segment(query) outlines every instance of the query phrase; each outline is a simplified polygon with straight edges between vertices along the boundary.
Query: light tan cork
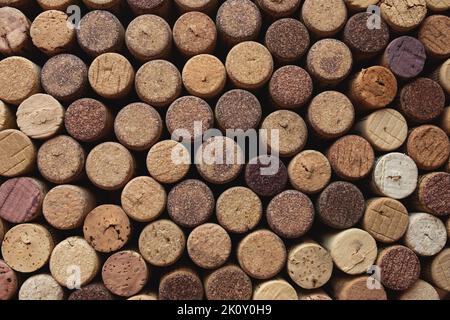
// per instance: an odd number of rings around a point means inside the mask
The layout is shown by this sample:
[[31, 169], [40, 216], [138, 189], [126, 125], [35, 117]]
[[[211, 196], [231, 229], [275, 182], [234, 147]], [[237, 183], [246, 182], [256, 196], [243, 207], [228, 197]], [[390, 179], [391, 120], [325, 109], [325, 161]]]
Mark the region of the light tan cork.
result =
[[255, 0], [261, 10], [265, 12], [269, 17], [273, 19], [277, 19], [290, 16], [297, 11], [300, 5], [301, 1], [299, 0], [280, 0], [282, 1], [276, 0]]
[[78, 0], [37, 0], [38, 3], [42, 9], [47, 10], [55, 10], [66, 11], [67, 7], [78, 4], [81, 2]]
[[332, 300], [332, 299], [324, 290], [320, 289], [316, 289], [314, 290], [303, 290], [300, 292], [298, 292], [298, 300], [314, 301], [319, 300]]
[[428, 9], [432, 11], [439, 12], [445, 11], [449, 9], [450, 9], [450, 0], [426, 0], [426, 4]]
[[282, 279], [277, 279], [268, 281], [261, 283], [255, 287], [252, 300], [264, 300], [268, 301], [279, 300], [298, 300], [298, 296], [296, 291], [294, 287], [286, 281]]
[[349, 10], [356, 11], [366, 11], [367, 7], [371, 5], [376, 5], [378, 4], [379, 0], [344, 0], [344, 1], [347, 6]]
[[442, 64], [432, 73], [431, 78], [439, 83], [444, 90], [449, 96], [450, 94], [450, 59], [448, 59]]
[[344, 26], [347, 20], [347, 9], [343, 0], [305, 0], [302, 7], [301, 14], [301, 18], [308, 29], [314, 34], [319, 37], [328, 37], [333, 35], [340, 31]]
[[30, 224], [26, 223], [17, 225], [9, 230], [5, 235], [1, 248], [3, 258], [8, 265], [16, 271], [24, 273], [29, 273], [34, 272], [46, 265], [49, 260], [51, 254], [54, 247], [54, 242], [50, 233], [44, 226], [37, 224]]
[[24, 282], [20, 288], [18, 296], [19, 300], [48, 300], [52, 301], [64, 299], [64, 291], [60, 284], [49, 274], [39, 274], [33, 276], [29, 278]]
[[121, 194], [121, 204], [125, 212], [132, 219], [141, 222], [149, 222], [155, 220], [160, 215], [161, 215], [165, 208], [167, 199], [167, 195], [165, 189], [156, 181], [152, 177], [142, 176], [133, 179], [125, 186]]
[[12, 112], [11, 108], [0, 100], [0, 131], [2, 131], [8, 129], [12, 129], [17, 127], [15, 114]]
[[185, 12], [196, 11], [205, 13], [210, 14], [216, 9], [218, 5], [218, 1], [216, 0], [174, 0], [174, 1], [178, 8], [181, 12]]
[[102, 10], [108, 10], [113, 11], [119, 9], [121, 4], [124, 0], [82, 0], [85, 5], [89, 8], [91, 9]]
[[425, 17], [427, 13], [426, 0], [414, 0], [410, 1], [404, 0], [382, 0], [380, 6], [381, 12], [381, 16], [389, 25], [392, 29], [398, 32], [406, 32], [411, 30], [415, 28], [422, 22]]
[[440, 15], [432, 15], [425, 19], [425, 20], [421, 26], [418, 36], [418, 38], [423, 44], [428, 55], [434, 58], [441, 59], [445, 59], [450, 57], [450, 35], [449, 31], [450, 27], [450, 19], [448, 16]]
[[31, 138], [34, 139], [47, 139], [55, 135], [59, 131], [60, 131], [64, 123], [64, 118], [65, 110], [61, 104], [54, 98], [51, 95], [38, 93], [31, 96], [22, 102], [19, 106], [16, 114], [17, 120], [17, 124], [21, 131]]
[[333, 295], [336, 300], [387, 300], [387, 295], [385, 290], [378, 281], [375, 283], [376, 280], [366, 275], [356, 276], [351, 276], [338, 274], [331, 281], [330, 287]]
[[430, 260], [426, 265], [424, 269], [425, 278], [431, 282], [435, 286], [450, 293], [450, 248], [446, 248], [437, 255]]
[[[450, 106], [449, 106], [444, 109], [444, 112], [441, 119], [441, 123], [440, 127], [446, 132], [449, 137], [450, 135]], [[1, 106], [0, 108], [1, 110]]]
[[0, 10], [0, 53], [8, 56], [26, 54], [31, 48], [31, 40], [29, 35], [29, 31], [31, 23], [27, 17], [18, 9], [10, 7], [2, 7]]
[[11, 177], [22, 175], [32, 170], [35, 164], [36, 154], [36, 149], [32, 142], [25, 134], [18, 130], [12, 129], [8, 129], [0, 132], [0, 176]]
[[418, 279], [413, 285], [413, 286], [406, 290], [400, 293], [397, 297], [398, 300], [440, 300], [439, 294], [433, 286], [424, 280]]

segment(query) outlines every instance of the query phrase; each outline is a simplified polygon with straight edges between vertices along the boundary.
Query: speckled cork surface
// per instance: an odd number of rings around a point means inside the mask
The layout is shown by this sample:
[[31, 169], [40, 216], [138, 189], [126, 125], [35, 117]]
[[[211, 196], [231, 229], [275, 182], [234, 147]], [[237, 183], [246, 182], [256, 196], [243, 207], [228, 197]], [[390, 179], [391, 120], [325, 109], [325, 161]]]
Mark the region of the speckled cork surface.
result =
[[253, 293], [252, 283], [250, 277], [240, 268], [234, 265], [228, 265], [214, 271], [205, 278], [204, 285], [206, 298], [209, 300], [250, 300]]
[[414, 285], [410, 288], [402, 292], [397, 298], [399, 300], [415, 300], [413, 301], [422, 300], [440, 300], [439, 296], [436, 290], [432, 285], [425, 281], [418, 279]]
[[347, 10], [343, 0], [305, 0], [301, 10], [301, 17], [308, 29], [318, 37], [329, 37], [340, 31], [345, 25], [347, 18]]
[[16, 294], [18, 289], [18, 281], [17, 276], [13, 269], [7, 264], [2, 260], [0, 260], [0, 282], [1, 286], [0, 293], [0, 300], [9, 300], [13, 298]]
[[332, 289], [336, 300], [387, 300], [387, 294], [383, 286], [375, 289], [369, 289], [367, 284], [370, 280], [368, 276], [363, 275], [355, 277], [341, 276], [333, 280], [331, 284]]
[[422, 22], [426, 15], [427, 11], [426, 4], [426, 0], [415, 0], [411, 2], [406, 1], [402, 0], [383, 0], [380, 5], [381, 13], [382, 18], [387, 22], [392, 29], [398, 32], [406, 32], [415, 28]]
[[179, 269], [170, 272], [164, 275], [161, 280], [159, 286], [159, 299], [164, 300], [201, 300], [204, 295], [204, 290], [202, 282], [197, 273], [190, 269]]
[[19, 300], [48, 300], [52, 301], [64, 299], [64, 292], [62, 287], [56, 281], [51, 275], [47, 274], [39, 274], [33, 276], [29, 278], [24, 282], [20, 288], [18, 296], [19, 296]]
[[418, 183], [417, 194], [417, 202], [415, 202], [415, 207], [419, 209], [424, 209], [425, 212], [429, 212], [437, 216], [445, 216], [449, 214], [450, 208], [448, 200], [450, 196], [448, 187], [450, 184], [450, 174], [443, 172], [437, 172], [428, 174], [421, 177]]
[[97, 300], [95, 301], [104, 300], [113, 300], [113, 296], [110, 291], [108, 291], [104, 285], [100, 283], [92, 283], [81, 288], [73, 292], [69, 295], [68, 300]]

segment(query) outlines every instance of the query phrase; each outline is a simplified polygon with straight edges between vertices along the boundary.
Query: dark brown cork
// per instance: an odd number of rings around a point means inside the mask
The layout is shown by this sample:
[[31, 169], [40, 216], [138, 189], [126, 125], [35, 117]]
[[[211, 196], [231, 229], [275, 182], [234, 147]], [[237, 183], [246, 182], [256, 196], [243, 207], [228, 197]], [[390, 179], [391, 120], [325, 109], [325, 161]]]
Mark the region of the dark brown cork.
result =
[[0, 301], [9, 300], [13, 298], [16, 294], [18, 289], [18, 281], [17, 276], [13, 269], [6, 264], [3, 260], [0, 260]]
[[373, 289], [368, 287], [367, 283], [373, 283], [373, 280], [368, 277], [370, 276], [363, 275], [354, 277], [345, 275], [337, 275], [331, 282], [331, 286], [334, 296], [336, 300], [387, 300], [387, 295], [385, 290], [382, 286], [379, 288]]
[[250, 300], [252, 296], [253, 292], [252, 284], [251, 280], [243, 270], [234, 265], [228, 265], [216, 270], [207, 276], [204, 283], [206, 296], [207, 300]]
[[273, 156], [260, 156], [251, 160], [247, 165], [245, 171], [245, 180], [248, 186], [256, 193], [261, 196], [270, 197], [280, 193], [286, 186], [288, 178], [287, 170], [283, 162], [279, 159]]
[[363, 216], [365, 207], [365, 200], [361, 191], [354, 185], [350, 183], [338, 181], [330, 184], [320, 195], [316, 203], [316, 207], [317, 213], [323, 223], [335, 229], [346, 229], [355, 225], [360, 219]]
[[68, 300], [113, 300], [113, 296], [109, 290], [101, 283], [94, 283], [85, 286], [75, 291], [69, 295]]
[[417, 209], [423, 210], [431, 213], [437, 216], [448, 216], [450, 213], [450, 174], [443, 172], [435, 172], [430, 174], [429, 174], [422, 177], [419, 182], [417, 192], [418, 203], [416, 205]]
[[161, 16], [166, 16], [169, 12], [170, 7], [171, 9], [171, 2], [173, 1], [167, 0], [127, 0], [128, 4], [132, 10], [136, 14], [134, 15], [155, 14]]
[[448, 16], [440, 15], [432, 15], [425, 19], [425, 20], [421, 26], [418, 36], [418, 38], [423, 44], [428, 55], [434, 58], [441, 59], [447, 59], [450, 55], [450, 19]]
[[203, 299], [204, 294], [204, 290], [202, 282], [196, 272], [190, 269], [178, 269], [164, 275], [161, 279], [159, 286], [159, 300], [199, 300]]

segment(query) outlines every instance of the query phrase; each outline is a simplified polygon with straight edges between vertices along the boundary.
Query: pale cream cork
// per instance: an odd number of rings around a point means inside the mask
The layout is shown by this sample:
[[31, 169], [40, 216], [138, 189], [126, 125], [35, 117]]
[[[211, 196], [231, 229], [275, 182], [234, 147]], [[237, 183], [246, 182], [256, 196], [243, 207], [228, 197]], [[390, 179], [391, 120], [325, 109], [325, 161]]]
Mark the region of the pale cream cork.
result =
[[78, 4], [81, 2], [78, 0], [37, 0], [38, 3], [42, 9], [47, 10], [56, 10], [65, 11], [69, 6]]
[[175, 3], [181, 12], [185, 12], [196, 11], [205, 13], [210, 14], [216, 9], [218, 5], [218, 1], [216, 0], [174, 0]]
[[426, 0], [426, 4], [428, 9], [435, 12], [441, 12], [450, 9], [450, 0]]
[[15, 55], [21, 55], [27, 53], [31, 49], [32, 45], [31, 39], [29, 33], [31, 23], [27, 17], [18, 9], [10, 7], [2, 7], [0, 10], [0, 53], [8, 56]]
[[268, 281], [261, 283], [255, 287], [253, 296], [252, 300], [264, 300], [268, 301], [279, 300], [298, 300], [298, 296], [296, 291], [294, 287], [286, 281], [282, 279], [276, 279]]
[[379, 1], [380, 0], [344, 0], [344, 1], [347, 6], [349, 10], [356, 11], [365, 11], [371, 5], [377, 5]]
[[343, 0], [305, 0], [301, 10], [301, 17], [304, 23], [312, 33], [319, 37], [329, 37], [340, 31], [345, 25], [347, 18], [347, 9]]
[[25, 134], [18, 130], [12, 129], [8, 129], [0, 132], [0, 176], [11, 177], [22, 175], [32, 170], [35, 164], [36, 154], [36, 149], [31, 140]]
[[12, 129], [17, 127], [15, 114], [13, 112], [9, 106], [4, 103], [0, 100], [0, 131], [2, 131], [8, 129]]
[[406, 32], [418, 27], [425, 17], [427, 13], [426, 0], [414, 0], [410, 1], [400, 0], [382, 0], [380, 5], [381, 13], [382, 18], [387, 22], [392, 29], [398, 32]]
[[438, 254], [425, 264], [424, 272], [425, 278], [431, 282], [435, 286], [450, 293], [450, 248], [446, 248]]
[[413, 286], [406, 290], [400, 293], [397, 297], [398, 300], [412, 300], [416, 301], [421, 300], [440, 300], [439, 294], [433, 286], [424, 280], [418, 279], [413, 285]]
[[48, 300], [52, 301], [64, 299], [64, 291], [62, 287], [51, 275], [47, 274], [39, 274], [33, 276], [29, 278], [24, 282], [20, 288], [18, 296], [19, 300]]

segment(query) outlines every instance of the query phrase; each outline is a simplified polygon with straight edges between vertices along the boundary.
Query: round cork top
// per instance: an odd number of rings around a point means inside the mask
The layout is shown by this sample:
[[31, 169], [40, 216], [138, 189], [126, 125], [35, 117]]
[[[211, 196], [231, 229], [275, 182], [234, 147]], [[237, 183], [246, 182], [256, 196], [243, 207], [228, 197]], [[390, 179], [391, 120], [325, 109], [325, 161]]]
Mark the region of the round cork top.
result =
[[18, 289], [18, 281], [17, 276], [13, 269], [9, 266], [2, 260], [0, 260], [0, 300], [9, 300], [13, 298], [16, 294]]
[[[363, 301], [372, 300], [387, 300], [387, 294], [383, 286], [372, 288], [368, 286], [368, 283], [374, 284], [375, 279], [365, 275], [353, 277], [342, 277], [342, 279], [337, 279], [336, 283], [334, 283], [334, 293], [336, 300], [365, 300]], [[379, 285], [379, 281], [375, 284]]]
[[420, 203], [424, 206], [427, 211], [437, 216], [447, 216], [450, 212], [450, 174], [443, 172], [436, 172], [423, 176], [419, 182], [418, 195]]
[[218, 225], [212, 223], [208, 223], [196, 227], [190, 234], [187, 241], [187, 248], [189, 256], [194, 263], [201, 268], [210, 269], [216, 269], [224, 264], [228, 259], [231, 253], [232, 244], [229, 236], [225, 229]]
[[174, 264], [182, 255], [184, 251], [186, 243], [186, 239], [182, 230], [173, 222], [169, 220], [158, 220], [146, 226], [142, 231], [139, 237], [139, 250], [145, 260], [151, 264], [160, 267], [168, 266]]
[[58, 136], [44, 143], [39, 149], [37, 157], [37, 163], [39, 171], [44, 178], [49, 181], [58, 184], [62, 184], [72, 182], [80, 178], [84, 170], [85, 160], [85, 153], [79, 142], [68, 136]]
[[15, 114], [13, 113], [12, 109], [1, 101], [0, 102], [0, 131], [2, 131], [8, 129], [12, 129], [16, 127], [16, 125], [17, 127]]
[[418, 0], [411, 3], [407, 2], [403, 0], [383, 0], [380, 6], [381, 12], [381, 16], [389, 25], [392, 29], [398, 32], [406, 32], [411, 30], [415, 28], [422, 22], [425, 17], [427, 13], [426, 2], [425, 0]]
[[362, 222], [363, 229], [369, 233], [378, 241], [385, 243], [393, 243], [398, 241], [403, 236], [407, 229], [409, 221], [408, 211], [401, 202], [387, 197], [375, 198], [368, 201]]
[[7, 264], [16, 271], [23, 273], [35, 272], [47, 264], [54, 247], [54, 242], [50, 233], [45, 227], [37, 224], [29, 224], [25, 223], [16, 226], [10, 229], [5, 235], [1, 248], [2, 256]]
[[318, 37], [328, 37], [333, 35], [340, 31], [344, 26], [347, 20], [347, 9], [343, 0], [305, 0], [302, 7], [301, 13], [301, 17], [308, 29]]
[[102, 205], [93, 209], [85, 218], [83, 229], [84, 237], [95, 250], [106, 253], [116, 251], [122, 248], [128, 241], [131, 235], [131, 228], [130, 221], [128, 217], [121, 207], [114, 205]]
[[72, 185], [59, 185], [49, 191], [44, 198], [42, 211], [47, 222], [54, 227], [60, 230], [68, 230], [77, 228], [81, 226], [86, 216], [95, 206], [95, 200], [92, 194], [86, 189]]
[[122, 192], [121, 197], [121, 205], [128, 216], [134, 220], [141, 222], [147, 222], [155, 220], [165, 209], [167, 196], [163, 187], [155, 180], [149, 177], [141, 176], [134, 179], [127, 183]]
[[[450, 94], [450, 59], [447, 59], [441, 66], [439, 69], [439, 73], [438, 77], [439, 79], [439, 83], [446, 92], [448, 94]], [[448, 126], [450, 127], [450, 123]]]
[[244, 233], [251, 230], [257, 226], [262, 216], [262, 210], [263, 210], [261, 201], [255, 193], [249, 189], [244, 187], [233, 187], [223, 192], [217, 200], [216, 207], [216, 212], [218, 221], [227, 231], [235, 233]]
[[352, 58], [352, 54], [349, 48], [341, 41], [334, 39], [324, 39], [315, 43], [310, 49], [307, 56], [307, 69], [312, 76], [320, 83], [332, 85], [336, 84], [344, 80], [349, 74], [351, 70], [353, 62]]
[[68, 8], [67, 7], [71, 5], [76, 4], [77, 0], [37, 0], [38, 4], [40, 5], [42, 9], [47, 10], [57, 10], [64, 11]]
[[143, 150], [147, 150], [158, 141], [162, 133], [163, 128], [163, 124], [160, 114], [152, 107], [144, 103], [132, 103], [120, 110], [115, 119], [114, 125], [114, 129], [116, 136], [120, 143], [130, 149], [139, 151]]
[[381, 283], [386, 287], [392, 290], [404, 290], [408, 289], [416, 282], [419, 277], [421, 268], [419, 259], [412, 250], [400, 245], [394, 245], [381, 250], [378, 256], [376, 263], [381, 270], [380, 279]]
[[19, 291], [18, 296], [19, 300], [48, 300], [52, 301], [59, 300], [64, 300], [64, 290], [52, 276], [48, 274], [39, 274], [31, 277], [26, 280], [22, 285]]
[[25, 134], [18, 130], [12, 129], [8, 129], [0, 132], [0, 176], [12, 177], [24, 174], [31, 171], [35, 163], [36, 155], [36, 150], [31, 140]]
[[233, 129], [246, 131], [250, 129], [254, 129], [258, 126], [261, 119], [262, 113], [261, 105], [257, 97], [248, 91], [240, 89], [233, 89], [223, 94], [217, 102], [215, 109], [215, 115], [218, 125], [222, 130]]
[[0, 187], [0, 217], [5, 220], [12, 223], [22, 223], [31, 221], [38, 217], [41, 213], [42, 204], [45, 194], [45, 189], [42, 183], [32, 178], [23, 177], [6, 180]]
[[330, 139], [340, 137], [350, 130], [353, 124], [355, 116], [355, 111], [352, 103], [345, 94], [335, 91], [324, 91], [313, 98], [308, 108], [307, 117], [308, 117], [308, 121], [315, 132], [317, 134], [322, 138]]
[[135, 14], [135, 15], [150, 14], [166, 15], [167, 13], [166, 12], [169, 8], [169, 3], [171, 3], [167, 0], [127, 0], [128, 4]]
[[327, 157], [335, 173], [340, 177], [347, 180], [358, 180], [367, 176], [370, 172], [374, 164], [374, 153], [373, 149], [368, 141], [361, 137], [356, 135], [348, 135], [341, 138], [334, 143], [327, 152]]
[[243, 239], [241, 241], [237, 249], [237, 256], [241, 267], [250, 277], [257, 279], [270, 279], [279, 273], [285, 265], [287, 255], [285, 246], [282, 240], [275, 234], [267, 230], [259, 230], [249, 234]]
[[85, 5], [89, 8], [94, 9], [103, 9], [108, 10], [108, 9], [113, 11], [119, 7], [120, 3], [123, 0], [82, 0]]
[[161, 17], [154, 15], [143, 15], [137, 17], [132, 21], [131, 21], [126, 30], [125, 37], [125, 42], [128, 49], [133, 56], [142, 61], [146, 61], [163, 58], [169, 54], [172, 46], [172, 31], [168, 23]]
[[93, 184], [105, 190], [115, 190], [124, 186], [131, 178], [134, 173], [135, 165], [133, 157], [127, 149], [118, 143], [112, 142], [107, 142], [98, 145], [90, 152], [86, 160], [86, 173]]
[[450, 216], [448, 219], [447, 217], [446, 226], [447, 232], [449, 239], [450, 237]]
[[286, 17], [292, 15], [299, 8], [301, 1], [299, 0], [283, 0], [279, 1], [267, 0], [257, 0], [256, 2], [261, 10], [268, 14], [271, 18], [277, 18]]
[[181, 53], [187, 56], [193, 56], [206, 53], [212, 53], [216, 45], [217, 37], [217, 30], [214, 21], [207, 15], [203, 13], [195, 11], [188, 12], [180, 16], [175, 23], [173, 27], [173, 37], [175, 45]]
[[172, 188], [168, 195], [167, 208], [169, 215], [173, 221], [184, 227], [193, 228], [207, 221], [212, 214], [215, 204], [214, 197], [210, 189], [206, 184], [199, 180], [188, 179], [190, 180], [185, 180]]
[[426, 0], [427, 8], [430, 10], [438, 12], [444, 11], [450, 9], [450, 3], [447, 2], [449, 1], [435, 0]]
[[159, 300], [199, 300], [203, 299], [204, 294], [204, 290], [202, 282], [196, 272], [190, 269], [178, 269], [163, 275], [159, 284]]
[[76, 56], [71, 54], [60, 54], [48, 60], [42, 68], [41, 78], [43, 89], [50, 95], [61, 101], [71, 101], [81, 97], [84, 93], [88, 86], [88, 69], [84, 62]]
[[40, 50], [49, 55], [57, 54], [68, 50], [75, 43], [76, 35], [76, 30], [74, 25], [70, 24], [69, 17], [65, 12], [56, 10], [49, 10], [41, 13], [37, 16], [31, 25], [30, 30], [30, 34], [33, 44]]
[[49, 265], [51, 274], [60, 285], [68, 287], [74, 285], [74, 284], [68, 276], [68, 270], [72, 272], [79, 272], [80, 278], [80, 285], [83, 286], [91, 281], [96, 275], [100, 269], [100, 260], [98, 255], [88, 242], [79, 237], [69, 237], [57, 244], [52, 252]]
[[369, 5], [375, 5], [380, 1], [378, 0], [344, 0], [345, 3], [348, 7], [350, 9], [353, 11], [366, 11]]
[[0, 61], [0, 74], [2, 75], [0, 78], [0, 99], [9, 104], [18, 105], [32, 95], [40, 91], [40, 68], [31, 61], [23, 57], [17, 56], [13, 56], [4, 59]]
[[29, 31], [30, 27], [30, 22], [26, 16], [18, 9], [10, 7], [2, 7], [0, 10], [0, 53], [8, 56], [21, 54], [24, 50], [28, 48], [30, 43]]
[[168, 61], [162, 60], [154, 60], [145, 64], [137, 71], [135, 81], [135, 88], [137, 93], [141, 100], [148, 103], [153, 106], [160, 107], [164, 107], [172, 103], [177, 98], [180, 96], [182, 89], [182, 78], [180, 73], [174, 65]]
[[279, 300], [298, 300], [298, 296], [296, 291], [294, 287], [286, 281], [281, 279], [275, 279], [277, 280], [272, 280], [260, 283], [255, 289], [253, 296], [253, 300], [264, 300], [268, 301]]
[[331, 183], [320, 195], [317, 201], [316, 210], [322, 222], [331, 227], [337, 229], [346, 229], [356, 224], [360, 219], [363, 216], [365, 205], [364, 197], [360, 190], [353, 184], [339, 181]]
[[2, 242], [5, 234], [7, 230], [5, 225], [3, 221], [3, 220], [0, 219], [0, 243]]
[[412, 130], [409, 135], [406, 146], [408, 155], [414, 160], [419, 168], [425, 170], [434, 170], [444, 165], [447, 161], [450, 155], [450, 142], [446, 133], [438, 127], [433, 125], [423, 125]]
[[101, 283], [94, 283], [85, 286], [73, 292], [69, 295], [68, 300], [113, 300], [113, 296], [109, 290]]
[[229, 77], [233, 84], [237, 87], [245, 89], [255, 89], [262, 86], [269, 81], [273, 71], [273, 60], [269, 51], [263, 45], [253, 41], [248, 41], [237, 44], [230, 50], [227, 56], [225, 66]]
[[445, 59], [450, 57], [450, 36], [449, 32], [450, 26], [450, 19], [448, 16], [440, 15], [432, 15], [427, 18], [423, 23], [420, 29], [419, 33], [418, 38], [423, 44], [428, 54], [432, 57], [440, 59]]
[[209, 13], [214, 10], [217, 9], [217, 1], [215, 0], [174, 0], [175, 4], [177, 5], [181, 12], [185, 12], [196, 11], [202, 12]]
[[189, 171], [191, 160], [189, 152], [184, 145], [173, 140], [165, 140], [159, 142], [152, 147], [148, 153], [146, 162], [148, 171], [152, 177], [161, 183], [167, 184], [179, 182]]
[[142, 290], [149, 280], [149, 270], [145, 261], [140, 254], [134, 251], [127, 250], [115, 253], [108, 258], [104, 264], [102, 270], [102, 279], [106, 288], [114, 294], [123, 297], [129, 297], [136, 294]]
[[65, 110], [61, 104], [56, 99], [49, 95], [45, 94], [35, 94], [23, 101], [18, 108], [16, 113], [17, 119], [17, 124], [21, 131], [31, 138], [36, 139], [46, 139], [56, 134], [62, 128]]
[[[444, 109], [444, 112], [441, 119], [440, 127], [450, 136], [450, 106], [449, 106]], [[449, 69], [450, 72], [450, 67]], [[450, 64], [448, 65], [450, 66]], [[0, 107], [1, 109], [1, 105]], [[449, 61], [450, 63], [450, 60]]]
[[435, 288], [430, 284], [420, 279], [418, 279], [412, 287], [405, 291], [400, 294], [397, 298], [399, 300], [412, 300], [416, 301], [419, 300], [440, 300], [439, 296]]
[[234, 265], [228, 265], [214, 271], [206, 277], [204, 285], [206, 297], [209, 300], [250, 300], [252, 296], [253, 292], [252, 284], [251, 280], [242, 269]]
[[247, 165], [245, 171], [245, 180], [247, 185], [257, 194], [264, 197], [271, 197], [283, 191], [287, 183], [288, 179], [287, 169], [282, 161], [278, 157], [264, 155], [266, 156], [261, 156], [251, 159]]
[[323, 286], [330, 280], [333, 269], [333, 261], [331, 256], [327, 250], [321, 246], [313, 242], [305, 242], [292, 248], [289, 252], [287, 262], [287, 268], [290, 278], [303, 289], [315, 289]]
[[267, 30], [265, 36], [265, 45], [274, 57], [275, 59], [285, 63], [292, 63], [299, 60], [306, 52], [310, 43], [310, 38], [308, 30], [300, 21], [290, 18], [286, 18], [275, 21], [271, 24]]
[[437, 255], [437, 256], [432, 259], [431, 263], [427, 272], [433, 283], [439, 288], [448, 292], [450, 291], [450, 278], [448, 274], [448, 271], [450, 267], [450, 248], [446, 248]]
[[123, 48], [125, 31], [120, 21], [111, 13], [106, 11], [99, 10], [97, 11], [92, 11], [83, 16], [79, 24], [79, 28], [77, 30], [77, 37], [80, 47], [88, 54], [94, 57], [109, 52], [116, 52]]

